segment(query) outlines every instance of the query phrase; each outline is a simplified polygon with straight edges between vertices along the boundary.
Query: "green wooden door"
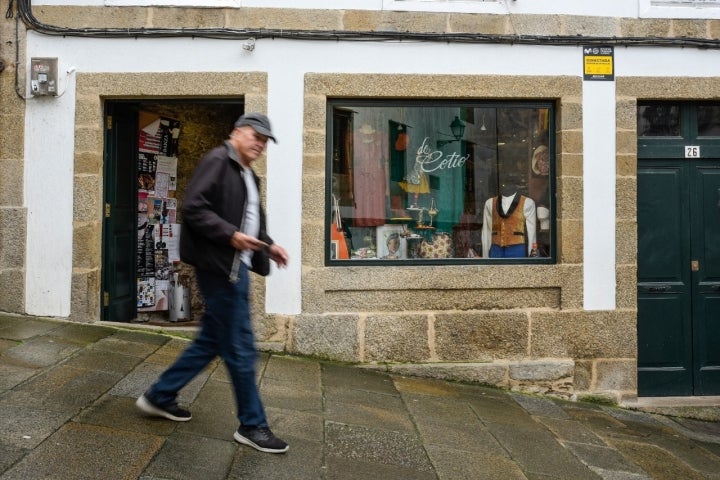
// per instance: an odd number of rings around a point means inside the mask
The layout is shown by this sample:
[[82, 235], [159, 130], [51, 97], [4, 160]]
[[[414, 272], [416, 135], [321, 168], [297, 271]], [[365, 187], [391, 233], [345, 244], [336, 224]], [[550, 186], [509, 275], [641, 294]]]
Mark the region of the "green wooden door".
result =
[[684, 162], [668, 160], [639, 160], [637, 179], [638, 221], [638, 395], [692, 395], [692, 323], [690, 265], [689, 199], [687, 193], [687, 168]]
[[137, 215], [137, 175], [136, 170], [138, 118], [137, 108], [129, 104], [111, 103], [106, 106], [106, 125], [104, 167], [104, 199], [105, 203], [103, 237], [102, 290], [102, 319], [108, 321], [131, 321], [137, 316], [136, 283]]
[[693, 162], [691, 176], [691, 238], [693, 292], [692, 298], [694, 353], [694, 394], [699, 395], [720, 395], [720, 159]]
[[640, 159], [638, 165], [637, 193], [638, 197], [638, 391], [640, 395], [664, 396], [675, 395], [714, 395], [720, 393], [720, 160], [704, 159]]

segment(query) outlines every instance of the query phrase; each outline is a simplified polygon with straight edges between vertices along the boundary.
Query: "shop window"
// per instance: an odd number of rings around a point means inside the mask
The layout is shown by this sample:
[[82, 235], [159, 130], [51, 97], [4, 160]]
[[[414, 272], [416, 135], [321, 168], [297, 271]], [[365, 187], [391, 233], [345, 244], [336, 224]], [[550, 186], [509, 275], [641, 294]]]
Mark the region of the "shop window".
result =
[[331, 100], [328, 105], [328, 146], [326, 262], [331, 265], [358, 262], [371, 264], [404, 263], [461, 263], [528, 262], [550, 263], [554, 261], [554, 105], [547, 102], [458, 103]]

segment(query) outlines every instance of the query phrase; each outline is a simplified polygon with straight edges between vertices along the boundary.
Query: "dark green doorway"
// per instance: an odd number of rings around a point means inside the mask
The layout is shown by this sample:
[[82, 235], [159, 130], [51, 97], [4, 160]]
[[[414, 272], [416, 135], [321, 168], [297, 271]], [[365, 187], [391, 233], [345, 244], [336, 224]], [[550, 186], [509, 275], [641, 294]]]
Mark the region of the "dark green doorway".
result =
[[[707, 111], [701, 104], [641, 104], [639, 110], [639, 129], [637, 189], [638, 221], [638, 392], [640, 396], [720, 395], [720, 136], [711, 135], [703, 116]], [[720, 106], [713, 105], [711, 122], [720, 131]], [[657, 126], [644, 130], [640, 127], [643, 119], [646, 126], [655, 121]]]
[[[105, 141], [103, 170], [104, 180], [104, 215], [102, 252], [101, 319], [105, 321], [130, 322], [138, 319], [137, 298], [138, 206], [138, 154], [139, 112], [151, 112], [181, 121], [181, 129], [178, 148], [177, 194], [178, 202], [182, 200], [185, 186], [197, 162], [207, 151], [223, 142], [232, 130], [234, 122], [243, 112], [244, 107], [242, 98], [227, 99], [204, 99], [182, 100], [171, 99], [143, 100], [119, 100], [107, 101], [105, 105]], [[165, 317], [168, 312], [158, 312], [157, 317]]]

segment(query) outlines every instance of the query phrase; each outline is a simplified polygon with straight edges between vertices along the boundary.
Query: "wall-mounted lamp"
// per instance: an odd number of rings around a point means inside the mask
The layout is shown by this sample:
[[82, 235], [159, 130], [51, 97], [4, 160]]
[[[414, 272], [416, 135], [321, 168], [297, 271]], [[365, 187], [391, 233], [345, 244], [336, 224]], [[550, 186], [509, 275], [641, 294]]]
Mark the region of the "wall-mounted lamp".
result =
[[452, 135], [448, 135], [441, 132], [438, 133], [454, 138], [451, 140], [438, 140], [436, 143], [438, 148], [450, 143], [461, 140], [464, 134], [465, 130], [465, 125], [460, 119], [456, 115], [450, 125], [450, 128]]

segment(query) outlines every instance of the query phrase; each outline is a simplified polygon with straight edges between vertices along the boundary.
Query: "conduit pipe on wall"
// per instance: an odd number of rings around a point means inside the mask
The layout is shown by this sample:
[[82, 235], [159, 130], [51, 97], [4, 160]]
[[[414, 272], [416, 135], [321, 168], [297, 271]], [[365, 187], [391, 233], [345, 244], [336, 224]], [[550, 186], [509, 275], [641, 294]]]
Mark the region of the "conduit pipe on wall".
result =
[[[17, 0], [18, 13], [28, 29], [48, 35], [101, 38], [178, 37], [192, 37], [235, 40], [262, 39], [317, 40], [342, 41], [391, 41], [502, 44], [551, 45], [571, 46], [590, 45], [685, 47], [692, 47], [704, 49], [720, 49], [720, 39], [647, 37], [607, 37], [576, 35], [555, 36], [504, 34], [446, 33], [401, 32], [385, 31], [303, 30], [268, 29], [191, 28], [185, 29], [159, 28], [71, 28], [46, 24], [37, 20], [32, 13], [31, 0]], [[10, 0], [10, 12], [13, 0]]]

